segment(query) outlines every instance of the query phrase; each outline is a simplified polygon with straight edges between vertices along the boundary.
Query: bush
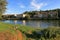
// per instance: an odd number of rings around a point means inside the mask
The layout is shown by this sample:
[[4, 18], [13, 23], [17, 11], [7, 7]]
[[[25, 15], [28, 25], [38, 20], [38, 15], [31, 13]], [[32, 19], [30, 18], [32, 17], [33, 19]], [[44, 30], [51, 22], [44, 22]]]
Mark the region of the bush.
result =
[[42, 29], [39, 31], [34, 30], [36, 31], [32, 31], [32, 34], [25, 33], [25, 34], [27, 38], [31, 38], [37, 40], [37, 39], [40, 40], [53, 40], [58, 37], [60, 38], [60, 27], [48, 27], [50, 28]]

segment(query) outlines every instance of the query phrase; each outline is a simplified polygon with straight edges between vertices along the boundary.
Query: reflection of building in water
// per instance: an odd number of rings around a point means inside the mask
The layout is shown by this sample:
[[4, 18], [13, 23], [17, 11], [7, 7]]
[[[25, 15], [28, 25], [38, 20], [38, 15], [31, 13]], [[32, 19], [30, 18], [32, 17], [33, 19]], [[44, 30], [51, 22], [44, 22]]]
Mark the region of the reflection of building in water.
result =
[[17, 24], [17, 20], [14, 20], [14, 24]]
[[26, 21], [24, 19], [23, 21], [23, 25], [26, 25]]
[[15, 23], [14, 29], [15, 29], [19, 28], [16, 26], [17, 22], [17, 20], [14, 20], [14, 25]]
[[38, 21], [36, 25], [37, 25], [37, 28], [40, 28], [41, 26], [40, 22], [41, 24], [41, 22]]
[[27, 24], [29, 26], [36, 28], [40, 28], [40, 21], [28, 21]]

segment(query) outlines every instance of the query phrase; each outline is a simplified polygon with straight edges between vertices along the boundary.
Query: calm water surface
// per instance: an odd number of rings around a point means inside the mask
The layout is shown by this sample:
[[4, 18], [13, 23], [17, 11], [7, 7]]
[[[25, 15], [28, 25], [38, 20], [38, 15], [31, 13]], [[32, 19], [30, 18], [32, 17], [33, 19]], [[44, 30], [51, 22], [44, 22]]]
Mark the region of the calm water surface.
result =
[[5, 20], [2, 22], [13, 24], [20, 24], [25, 25], [36, 28], [42, 28], [53, 27], [51, 26], [56, 27], [60, 27], [60, 21], [58, 20], [27, 20], [29, 21], [21, 20]]

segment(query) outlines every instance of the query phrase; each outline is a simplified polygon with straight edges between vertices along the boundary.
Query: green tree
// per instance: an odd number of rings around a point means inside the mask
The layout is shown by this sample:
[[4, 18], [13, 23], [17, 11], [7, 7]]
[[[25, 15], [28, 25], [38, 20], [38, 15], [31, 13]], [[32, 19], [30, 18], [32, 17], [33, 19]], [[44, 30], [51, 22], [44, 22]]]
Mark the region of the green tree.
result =
[[2, 15], [5, 11], [6, 9], [7, 1], [5, 0], [0, 0], [0, 19], [2, 19]]

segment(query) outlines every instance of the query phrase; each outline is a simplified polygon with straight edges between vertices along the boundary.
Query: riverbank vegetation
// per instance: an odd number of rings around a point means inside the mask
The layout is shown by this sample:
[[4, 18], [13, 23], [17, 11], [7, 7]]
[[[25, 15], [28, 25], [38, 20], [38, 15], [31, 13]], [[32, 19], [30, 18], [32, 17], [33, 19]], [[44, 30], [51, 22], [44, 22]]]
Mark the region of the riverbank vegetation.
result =
[[34, 40], [32, 39], [37, 40], [60, 40], [60, 28], [58, 27], [52, 27], [50, 28], [42, 29], [38, 31], [32, 31], [32, 34], [26, 33], [24, 34], [26, 35], [28, 40], [31, 39], [29, 40]]
[[[40, 28], [40, 29], [35, 29], [35, 30], [32, 30], [31, 28], [28, 27], [28, 29], [21, 26], [20, 28], [17, 29], [20, 30], [25, 35], [26, 40], [60, 40], [60, 27], [49, 27], [44, 29], [43, 28]], [[21, 27], [24, 28], [23, 30], [21, 30]], [[26, 29], [24, 30], [24, 29]]]
[[[23, 35], [24, 40], [60, 40], [60, 27], [50, 27], [46, 28], [42, 29], [44, 28], [36, 29], [28, 26], [20, 25], [9, 24], [1, 22], [0, 23], [0, 34], [2, 33], [3, 35], [1, 35], [0, 36], [2, 36], [5, 34], [5, 38], [6, 37], [9, 37], [10, 35], [13, 36], [11, 35], [16, 35], [17, 34], [16, 30], [19, 30]], [[16, 25], [17, 29], [15, 30], [14, 26], [15, 27]], [[6, 39], [10, 40], [8, 38]], [[14, 39], [15, 39], [15, 38], [14, 37]], [[4, 33], [4, 34], [3, 34], [3, 33]], [[8, 36], [7, 36], [7, 35], [8, 35]]]

